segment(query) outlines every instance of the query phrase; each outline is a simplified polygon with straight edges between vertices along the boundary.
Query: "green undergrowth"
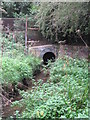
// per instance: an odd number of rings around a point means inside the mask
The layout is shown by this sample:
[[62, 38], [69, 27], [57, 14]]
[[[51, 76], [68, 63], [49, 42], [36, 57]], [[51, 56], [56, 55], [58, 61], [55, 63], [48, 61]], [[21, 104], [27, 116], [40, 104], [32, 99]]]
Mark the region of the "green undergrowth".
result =
[[31, 80], [33, 77], [34, 72], [39, 69], [41, 61], [40, 63], [40, 59], [30, 55], [27, 55], [27, 56], [23, 54], [21, 55], [20, 53], [17, 57], [13, 56], [15, 57], [10, 57], [6, 56], [5, 58], [5, 55], [2, 59], [2, 69], [0, 73], [1, 83], [6, 83], [4, 84], [8, 83], [6, 84], [11, 83], [15, 83], [19, 82], [23, 79], [25, 79], [23, 78]]
[[23, 80], [24, 79], [32, 80], [33, 78], [34, 72], [39, 69], [41, 62], [41, 60], [39, 58], [35, 57], [30, 54], [25, 54], [25, 47], [22, 43], [18, 42], [15, 43], [15, 42], [12, 37], [11, 35], [10, 38], [5, 38], [1, 33], [0, 35], [0, 54], [1, 52], [0, 57], [0, 83], [6, 84], [13, 83], [17, 83]]
[[12, 104], [15, 106], [20, 106], [21, 108], [24, 107], [24, 109], [21, 114], [19, 111], [16, 111], [16, 117], [18, 118], [43, 119], [43, 120], [48, 119], [53, 120], [51, 119], [69, 118], [73, 118], [71, 119], [78, 118], [88, 118], [88, 62], [85, 60], [72, 59], [72, 58], [65, 57], [60, 59], [59, 59], [52, 65], [51, 66], [50, 74], [50, 78], [47, 82], [47, 83], [42, 84], [42, 80], [39, 80], [37, 84], [37, 87], [33, 86], [32, 90], [25, 92], [26, 91], [21, 91], [21, 94], [23, 98], [21, 101], [16, 101]]

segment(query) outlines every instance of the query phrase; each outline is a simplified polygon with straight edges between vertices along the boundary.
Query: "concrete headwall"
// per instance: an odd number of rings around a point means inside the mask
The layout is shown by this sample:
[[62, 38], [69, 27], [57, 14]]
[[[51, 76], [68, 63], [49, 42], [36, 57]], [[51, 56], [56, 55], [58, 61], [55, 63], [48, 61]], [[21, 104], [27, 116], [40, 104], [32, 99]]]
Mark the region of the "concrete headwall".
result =
[[30, 47], [29, 49], [29, 53], [34, 55], [35, 56], [42, 58], [43, 58], [44, 54], [48, 52], [50, 52], [54, 54], [55, 55], [55, 59], [58, 55], [58, 51], [56, 47], [57, 46], [51, 45], [42, 45], [44, 46], [40, 46]]

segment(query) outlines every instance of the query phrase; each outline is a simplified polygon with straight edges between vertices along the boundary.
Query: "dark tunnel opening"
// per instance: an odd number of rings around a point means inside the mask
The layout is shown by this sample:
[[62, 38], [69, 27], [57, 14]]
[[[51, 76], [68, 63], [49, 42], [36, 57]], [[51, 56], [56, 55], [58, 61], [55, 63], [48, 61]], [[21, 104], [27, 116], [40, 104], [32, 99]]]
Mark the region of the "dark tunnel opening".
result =
[[48, 64], [48, 60], [52, 60], [50, 61], [53, 62], [55, 61], [55, 54], [51, 52], [46, 52], [43, 56], [43, 61], [46, 66]]

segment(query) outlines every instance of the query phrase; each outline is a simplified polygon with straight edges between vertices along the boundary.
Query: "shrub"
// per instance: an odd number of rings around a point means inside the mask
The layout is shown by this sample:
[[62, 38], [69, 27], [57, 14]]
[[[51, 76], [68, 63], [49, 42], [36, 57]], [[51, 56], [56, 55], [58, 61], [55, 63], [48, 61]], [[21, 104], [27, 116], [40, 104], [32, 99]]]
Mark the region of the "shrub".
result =
[[50, 73], [51, 75], [50, 74], [51, 77], [50, 78], [52, 82], [56, 83], [62, 81], [66, 78], [67, 79], [72, 79], [73, 80], [74, 79], [78, 81], [79, 79], [82, 80], [89, 78], [88, 77], [88, 68], [87, 70], [88, 66], [88, 62], [87, 64], [86, 60], [82, 60], [74, 59], [66, 57], [59, 59], [55, 62], [55, 63]]
[[49, 40], [53, 42], [56, 41], [58, 41], [66, 39], [67, 41], [68, 42], [72, 42], [70, 43], [76, 42], [79, 38], [76, 33], [76, 30], [80, 29], [81, 30], [81, 34], [85, 37], [85, 35], [89, 35], [90, 26], [89, 15], [89, 3], [90, 5], [89, 1], [88, 3], [69, 3], [62, 2], [58, 3], [41, 3], [41, 5], [37, 15], [37, 25], [39, 25], [41, 33], [42, 33], [44, 37], [45, 37]]
[[2, 83], [7, 83], [11, 82], [11, 83], [15, 82], [16, 83], [20, 81], [25, 78], [28, 79], [32, 79], [33, 77], [33, 73], [34, 75], [35, 70], [39, 69], [40, 63], [40, 59], [30, 56], [26, 56], [25, 55], [21, 56], [17, 56], [16, 58], [11, 57], [13, 58], [7, 57], [3, 57], [2, 60], [2, 70], [0, 74], [1, 82]]
[[[11, 40], [7, 39], [9, 38], [2, 37], [1, 33], [0, 35], [0, 43], [1, 43], [0, 45], [2, 45], [3, 45], [3, 56], [0, 58], [0, 62], [3, 62], [0, 65], [1, 69], [0, 70], [1, 71], [0, 74], [1, 81], [0, 82], [3, 83], [7, 83], [7, 85], [10, 81], [11, 83], [15, 82], [16, 83], [20, 81], [25, 78], [28, 79], [32, 79], [33, 77], [34, 72], [39, 69], [41, 61], [40, 60], [40, 59], [35, 57], [31, 55], [24, 55], [24, 46], [20, 43], [15, 43], [11, 37]], [[1, 50], [0, 52], [1, 54]], [[1, 47], [2, 47], [2, 46], [0, 46]]]

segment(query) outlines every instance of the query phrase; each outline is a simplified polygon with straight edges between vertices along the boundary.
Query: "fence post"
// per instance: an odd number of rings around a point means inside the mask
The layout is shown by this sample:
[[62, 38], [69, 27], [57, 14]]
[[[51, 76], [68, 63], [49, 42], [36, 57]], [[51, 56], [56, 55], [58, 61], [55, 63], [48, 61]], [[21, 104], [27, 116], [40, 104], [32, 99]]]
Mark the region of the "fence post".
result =
[[1, 45], [1, 59], [3, 56], [3, 48], [4, 40]]
[[27, 54], [28, 51], [27, 46], [27, 15], [26, 17], [26, 24], [25, 37], [25, 53]]

